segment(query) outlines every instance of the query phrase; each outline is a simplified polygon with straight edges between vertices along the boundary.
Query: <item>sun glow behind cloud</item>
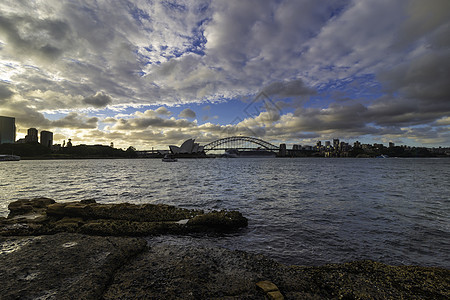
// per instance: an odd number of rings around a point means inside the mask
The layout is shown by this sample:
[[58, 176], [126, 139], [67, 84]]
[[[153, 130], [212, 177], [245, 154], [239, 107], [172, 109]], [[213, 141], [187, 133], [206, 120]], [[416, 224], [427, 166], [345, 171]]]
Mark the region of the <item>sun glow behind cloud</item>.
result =
[[[132, 144], [140, 149], [178, 144], [189, 137], [207, 142], [226, 134], [256, 135], [269, 141], [302, 144], [335, 137], [343, 139], [370, 141], [395, 141], [420, 145], [450, 145], [447, 120], [450, 114], [450, 39], [450, 3], [444, 0], [422, 1], [416, 0], [395, 2], [389, 1], [256, 1], [98, 1], [96, 5], [74, 1], [36, 1], [32, 2], [2, 1], [0, 8], [0, 115], [14, 116], [19, 128], [35, 127], [56, 132], [60, 140], [72, 138], [74, 142], [113, 144], [125, 148]], [[254, 100], [263, 91], [270, 101]]]

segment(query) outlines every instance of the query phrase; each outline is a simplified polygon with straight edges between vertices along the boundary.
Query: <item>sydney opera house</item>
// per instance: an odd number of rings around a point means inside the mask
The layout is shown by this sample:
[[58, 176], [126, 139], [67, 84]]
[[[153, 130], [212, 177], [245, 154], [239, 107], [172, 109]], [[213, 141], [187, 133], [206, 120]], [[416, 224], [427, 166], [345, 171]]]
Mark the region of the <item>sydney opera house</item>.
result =
[[197, 142], [196, 144], [194, 139], [189, 139], [184, 142], [183, 143], [180, 147], [171, 145], [169, 147], [172, 154], [199, 154], [204, 152], [204, 147], [199, 145]]

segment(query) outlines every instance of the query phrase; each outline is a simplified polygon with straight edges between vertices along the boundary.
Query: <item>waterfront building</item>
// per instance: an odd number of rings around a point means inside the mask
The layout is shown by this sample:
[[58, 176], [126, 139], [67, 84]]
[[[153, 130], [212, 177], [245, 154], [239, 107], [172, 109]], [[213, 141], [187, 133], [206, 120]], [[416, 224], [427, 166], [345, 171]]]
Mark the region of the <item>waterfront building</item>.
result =
[[340, 143], [339, 139], [333, 139], [333, 147], [335, 150], [339, 149], [339, 143]]
[[279, 152], [280, 156], [282, 157], [286, 156], [287, 152], [286, 149], [286, 144], [282, 143], [281, 145], [280, 143]]
[[41, 131], [40, 137], [40, 141], [41, 145], [43, 145], [49, 148], [51, 148], [53, 144], [53, 133], [49, 131]]
[[375, 143], [373, 144], [374, 148], [376, 148], [377, 150], [381, 150], [385, 147], [384, 146], [383, 144], [379, 144]]
[[325, 141], [325, 148], [328, 149], [331, 147], [331, 142], [329, 141]]
[[15, 118], [11, 117], [0, 116], [0, 144], [7, 143], [15, 143], [16, 133]]
[[179, 148], [178, 146], [170, 145], [169, 147], [172, 154], [192, 154], [201, 153], [204, 151], [204, 147], [199, 145], [198, 143], [195, 143], [195, 139], [187, 139]]
[[27, 134], [25, 138], [25, 142], [28, 143], [37, 143], [38, 141], [38, 130], [35, 128], [29, 128], [27, 132]]

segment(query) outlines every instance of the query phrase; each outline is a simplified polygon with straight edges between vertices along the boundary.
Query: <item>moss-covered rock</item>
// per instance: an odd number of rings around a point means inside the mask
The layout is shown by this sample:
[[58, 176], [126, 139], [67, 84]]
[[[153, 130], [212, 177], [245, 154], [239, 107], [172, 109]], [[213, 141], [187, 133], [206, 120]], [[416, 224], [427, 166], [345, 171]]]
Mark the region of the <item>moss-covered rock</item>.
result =
[[192, 232], [213, 231], [226, 231], [235, 230], [241, 227], [247, 226], [248, 221], [241, 213], [234, 211], [221, 211], [206, 213], [200, 210], [190, 210], [162, 204], [146, 204], [138, 205], [126, 203], [114, 204], [103, 204], [97, 203], [93, 200], [88, 200], [77, 202], [58, 203], [51, 199], [45, 198], [37, 198], [29, 200], [20, 200], [13, 202], [9, 205], [11, 212], [7, 219], [0, 220], [0, 235], [29, 235], [52, 234], [60, 232], [81, 233], [95, 235], [138, 236], [144, 236], [169, 233], [174, 234], [180, 234]]
[[41, 197], [42, 198], [26, 199], [22, 199], [12, 202], [7, 206], [10, 211], [8, 218], [12, 218], [19, 215], [25, 215], [34, 213], [37, 214], [44, 214], [46, 210], [49, 205], [56, 202], [52, 199]]
[[219, 230], [223, 230], [236, 229], [242, 227], [248, 226], [248, 221], [240, 212], [234, 211], [215, 211], [209, 213], [198, 215], [189, 220], [186, 224], [190, 227], [197, 228], [201, 228]]

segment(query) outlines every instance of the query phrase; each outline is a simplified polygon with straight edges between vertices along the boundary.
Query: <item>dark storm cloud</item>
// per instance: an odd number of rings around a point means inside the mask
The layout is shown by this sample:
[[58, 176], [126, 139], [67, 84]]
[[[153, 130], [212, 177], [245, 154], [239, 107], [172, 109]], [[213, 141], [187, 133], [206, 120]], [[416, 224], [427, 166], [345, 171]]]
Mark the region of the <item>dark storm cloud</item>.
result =
[[112, 100], [110, 96], [105, 94], [102, 92], [97, 92], [95, 95], [84, 98], [83, 101], [84, 103], [92, 106], [96, 108], [100, 108], [108, 106], [107, 105], [112, 103]]

